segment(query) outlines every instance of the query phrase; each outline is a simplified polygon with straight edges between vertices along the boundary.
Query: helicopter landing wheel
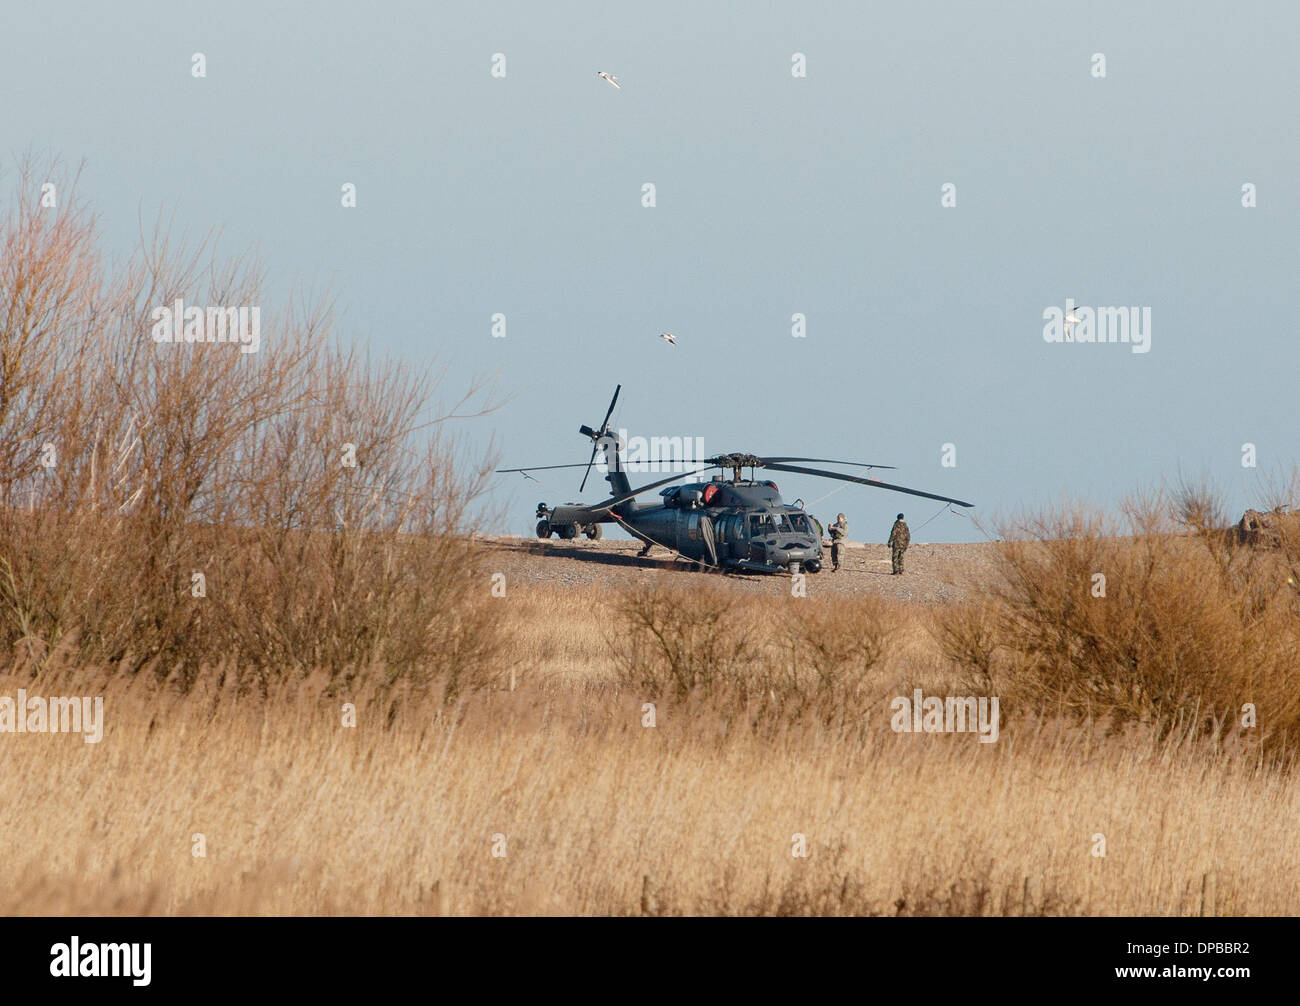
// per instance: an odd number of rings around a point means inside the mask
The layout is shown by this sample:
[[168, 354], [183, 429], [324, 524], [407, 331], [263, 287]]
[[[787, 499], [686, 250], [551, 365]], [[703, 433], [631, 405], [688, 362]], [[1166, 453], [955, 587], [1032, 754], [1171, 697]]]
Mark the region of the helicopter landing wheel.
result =
[[585, 533], [587, 538], [591, 540], [600, 540], [603, 535], [603, 531], [602, 527], [598, 522], [587, 526]]
[[551, 535], [552, 530], [548, 520], [544, 519], [538, 522], [536, 529], [536, 534], [539, 539], [549, 539]]
[[569, 524], [563, 526], [560, 530], [560, 537], [565, 540], [573, 540], [578, 536], [579, 530], [577, 524]]

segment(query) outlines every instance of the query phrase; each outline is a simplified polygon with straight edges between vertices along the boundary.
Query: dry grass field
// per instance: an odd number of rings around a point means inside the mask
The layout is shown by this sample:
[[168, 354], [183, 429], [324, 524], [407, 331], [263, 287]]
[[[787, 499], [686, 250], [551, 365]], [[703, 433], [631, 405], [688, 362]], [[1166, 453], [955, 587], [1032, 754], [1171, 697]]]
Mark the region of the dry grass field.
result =
[[[535, 581], [495, 600], [507, 643], [480, 688], [445, 703], [430, 689], [312, 675], [262, 691], [214, 670], [187, 693], [144, 678], [49, 666], [36, 678], [0, 678], [0, 694], [105, 694], [105, 737], [96, 745], [75, 736], [6, 736], [0, 863], [0, 910], [7, 913], [390, 914], [1294, 914], [1300, 906], [1300, 859], [1291, 836], [1300, 812], [1300, 789], [1285, 762], [1239, 734], [1207, 736], [1196, 721], [1164, 734], [1153, 721], [1103, 726], [1008, 709], [998, 742], [982, 745], [976, 735], [894, 733], [887, 700], [920, 687], [928, 694], [965, 694], [967, 683], [940, 650], [933, 607], [831, 594], [790, 601], [787, 580], [735, 581], [649, 567], [632, 572], [618, 592]], [[767, 624], [779, 650], [792, 620], [826, 628], [850, 604], [855, 622], [876, 619], [886, 643], [863, 670], [827, 685], [792, 682], [770, 648], [746, 653], [733, 678], [677, 692], [632, 645], [618, 609], [655, 597], [679, 606], [726, 608], [722, 645], [734, 645], [731, 629]], [[357, 705], [356, 726], [343, 726], [343, 702]], [[738, 679], [763, 681], [764, 695], [737, 686]], [[655, 701], [655, 726], [643, 726], [646, 701]], [[719, 645], [696, 634], [692, 646]], [[801, 834], [807, 855], [792, 855]]]

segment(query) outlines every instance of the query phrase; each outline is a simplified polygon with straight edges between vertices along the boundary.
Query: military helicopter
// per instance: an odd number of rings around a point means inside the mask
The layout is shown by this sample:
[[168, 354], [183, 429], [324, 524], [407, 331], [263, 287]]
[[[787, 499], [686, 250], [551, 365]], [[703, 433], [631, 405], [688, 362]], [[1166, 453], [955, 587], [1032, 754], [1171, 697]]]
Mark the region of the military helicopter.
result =
[[[537, 505], [537, 537], [548, 540], [552, 535], [571, 540], [585, 533], [589, 539], [601, 539], [603, 523], [616, 523], [644, 543], [643, 556], [655, 544], [677, 552], [697, 567], [733, 572], [772, 573], [819, 573], [824, 559], [820, 527], [798, 500], [794, 506], [784, 504], [775, 481], [755, 479], [756, 470], [763, 469], [835, 479], [969, 507], [972, 503], [863, 477], [805, 467], [791, 462], [844, 465], [872, 469], [892, 466], [799, 457], [761, 457], [743, 452], [702, 459], [705, 467], [633, 488], [624, 469], [621, 443], [610, 432], [610, 422], [622, 385], [617, 386], [599, 430], [583, 424], [578, 431], [592, 441], [592, 452], [579, 491], [583, 491], [598, 453], [603, 452], [612, 496], [596, 504]], [[582, 463], [499, 469], [500, 474], [582, 467]], [[687, 476], [704, 474], [716, 467], [724, 472], [709, 479], [660, 489]], [[659, 488], [659, 503], [636, 503], [635, 497]]]

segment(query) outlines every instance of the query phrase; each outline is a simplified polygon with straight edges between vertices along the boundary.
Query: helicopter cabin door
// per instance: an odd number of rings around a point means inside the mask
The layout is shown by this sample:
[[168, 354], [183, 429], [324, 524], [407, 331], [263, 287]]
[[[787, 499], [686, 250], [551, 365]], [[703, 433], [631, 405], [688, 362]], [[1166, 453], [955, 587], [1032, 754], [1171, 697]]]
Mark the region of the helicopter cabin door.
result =
[[732, 557], [741, 558], [747, 556], [749, 551], [748, 540], [745, 530], [745, 519], [743, 514], [733, 514], [721, 521], [722, 539], [722, 551]]
[[702, 550], [702, 546], [700, 526], [700, 516], [698, 512], [689, 512], [686, 516], [686, 521], [677, 523], [679, 527], [677, 549], [681, 554], [691, 557], [698, 556]]

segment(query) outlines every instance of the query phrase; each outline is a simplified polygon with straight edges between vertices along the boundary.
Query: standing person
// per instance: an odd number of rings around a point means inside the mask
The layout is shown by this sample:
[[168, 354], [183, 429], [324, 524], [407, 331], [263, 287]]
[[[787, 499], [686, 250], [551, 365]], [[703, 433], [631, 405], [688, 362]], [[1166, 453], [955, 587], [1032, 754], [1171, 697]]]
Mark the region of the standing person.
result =
[[838, 571], [840, 567], [841, 544], [846, 540], [848, 531], [848, 522], [845, 514], [839, 513], [835, 522], [830, 525], [829, 530], [832, 541], [831, 552], [833, 571]]
[[910, 543], [910, 531], [904, 520], [904, 514], [899, 513], [891, 531], [888, 541], [891, 551], [892, 575], [901, 575], [904, 571], [904, 554]]

